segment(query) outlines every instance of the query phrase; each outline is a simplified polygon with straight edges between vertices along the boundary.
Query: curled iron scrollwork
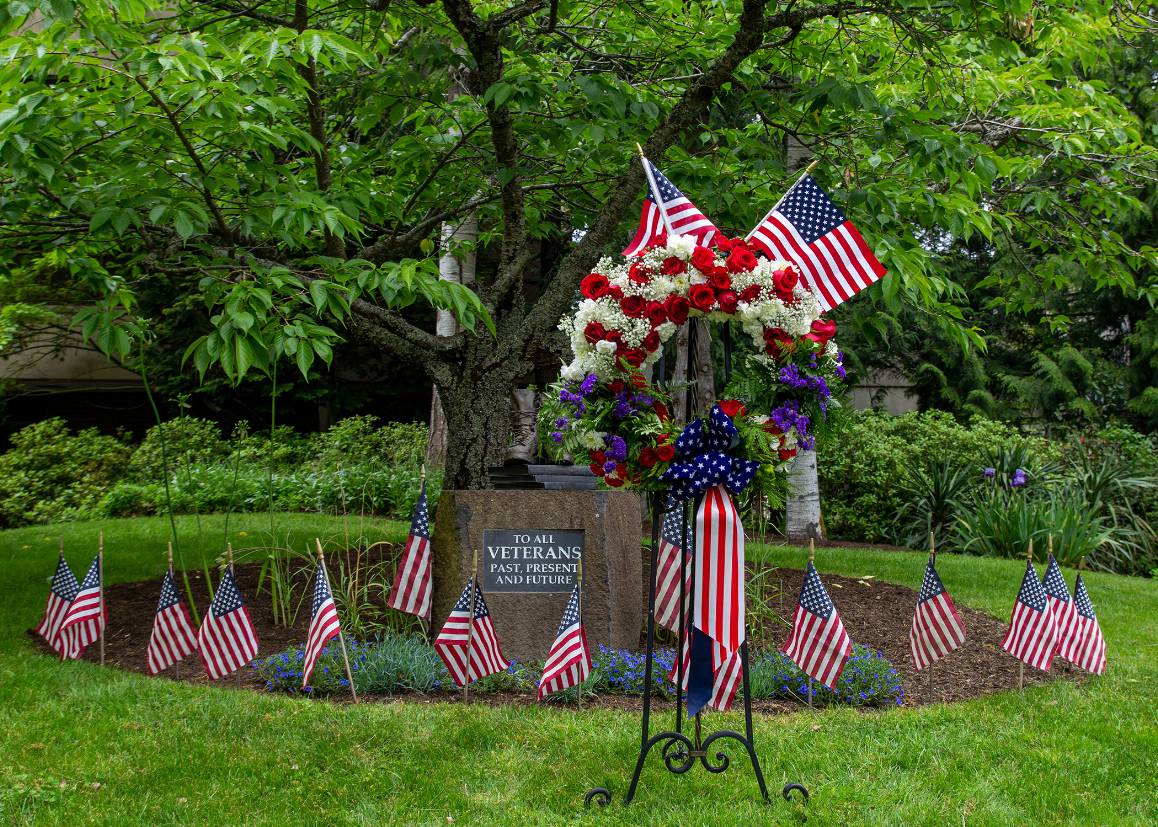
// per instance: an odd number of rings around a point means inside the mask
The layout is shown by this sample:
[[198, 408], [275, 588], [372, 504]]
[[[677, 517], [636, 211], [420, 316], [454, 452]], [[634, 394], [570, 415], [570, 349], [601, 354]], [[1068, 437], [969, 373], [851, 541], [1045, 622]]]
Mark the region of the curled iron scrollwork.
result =
[[584, 803], [586, 807], [590, 807], [593, 800], [601, 807], [606, 807], [612, 802], [612, 794], [607, 788], [601, 787], [594, 787], [587, 792], [584, 798]]
[[694, 764], [695, 758], [691, 755], [693, 746], [691, 740], [681, 733], [668, 732], [662, 735], [667, 739], [662, 749], [663, 760], [668, 770], [674, 774], [681, 774], [687, 772]]

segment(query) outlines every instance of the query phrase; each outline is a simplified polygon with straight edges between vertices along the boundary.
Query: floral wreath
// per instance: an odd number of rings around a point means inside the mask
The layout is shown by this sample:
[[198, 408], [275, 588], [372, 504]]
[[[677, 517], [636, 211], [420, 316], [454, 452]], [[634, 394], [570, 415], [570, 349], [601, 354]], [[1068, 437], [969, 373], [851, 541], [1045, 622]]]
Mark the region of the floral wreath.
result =
[[[608, 486], [673, 491], [687, 496], [702, 489], [703, 474], [689, 469], [710, 467], [718, 482], [742, 467], [744, 472], [730, 478], [742, 490], [756, 473], [753, 464], [773, 472], [783, 470], [799, 449], [814, 447], [814, 422], [836, 404], [830, 388], [846, 375], [834, 340], [835, 323], [822, 319], [819, 303], [790, 262], [768, 260], [743, 240], [718, 237], [709, 248], [690, 236], [660, 236], [636, 259], [603, 258], [581, 284], [582, 301], [558, 326], [570, 339], [573, 355], [548, 393], [538, 415], [542, 442], [554, 459], [588, 460], [592, 471]], [[726, 323], [737, 321], [759, 351], [745, 360], [750, 378], [755, 375], [766, 410], [750, 413], [742, 400], [726, 399], [714, 406], [707, 421], [708, 430], [728, 434], [727, 444], [711, 444], [712, 456], [700, 455], [700, 440], [675, 438], [666, 393], [646, 380], [643, 370], [659, 360], [664, 345], [688, 319], [698, 317]], [[722, 422], [720, 414], [735, 424], [734, 435]]]

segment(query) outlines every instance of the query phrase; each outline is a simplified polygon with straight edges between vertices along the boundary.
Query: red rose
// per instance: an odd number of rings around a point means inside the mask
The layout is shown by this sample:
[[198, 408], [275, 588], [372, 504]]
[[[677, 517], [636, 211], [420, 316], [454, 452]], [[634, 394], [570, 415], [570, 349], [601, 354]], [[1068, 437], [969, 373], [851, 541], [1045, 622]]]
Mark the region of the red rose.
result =
[[649, 469], [655, 466], [659, 458], [656, 450], [650, 447], [645, 447], [640, 452], [638, 460], [639, 464], [644, 468]]
[[672, 276], [686, 272], [686, 263], [677, 257], [672, 256], [667, 258], [662, 262], [660, 270], [663, 275]]
[[651, 241], [647, 244], [646, 249], [652, 249], [658, 247], [666, 246], [667, 242], [667, 234], [664, 233], [657, 236], [654, 236]]
[[766, 344], [765, 348], [765, 352], [778, 360], [784, 355], [791, 353], [795, 348], [795, 343], [791, 335], [782, 329], [778, 328], [765, 328], [763, 332], [763, 337]]
[[725, 414], [734, 419], [739, 415], [746, 415], [746, 409], [742, 402], [738, 400], [721, 400], [718, 404]]
[[729, 239], [719, 234], [713, 241], [713, 246], [719, 251], [726, 255], [731, 252], [736, 241], [740, 239]]
[[606, 293], [617, 300], [622, 300], [624, 296], [623, 289], [616, 285], [611, 285]]
[[623, 357], [628, 364], [637, 368], [642, 365], [646, 358], [646, 354], [643, 350], [636, 348], [631, 348], [626, 350]]
[[640, 296], [625, 296], [620, 303], [621, 308], [624, 314], [631, 318], [642, 318], [646, 310], [646, 300]]
[[652, 330], [646, 335], [642, 341], [642, 347], [649, 352], [654, 352], [660, 345], [660, 339], [656, 331]]
[[775, 425], [772, 421], [768, 421], [762, 426], [765, 431], [771, 435], [778, 436], [784, 433], [779, 427]]
[[625, 382], [621, 379], [615, 379], [610, 383], [609, 388], [613, 393], [617, 394], [622, 392], [625, 388]]
[[698, 310], [705, 312], [709, 312], [715, 301], [715, 291], [708, 284], [698, 284], [691, 287], [689, 297], [691, 305]]
[[708, 282], [715, 290], [726, 290], [731, 288], [731, 280], [730, 276], [725, 268], [714, 268], [712, 272], [708, 275]]
[[798, 450], [794, 448], [787, 450], [782, 449], [778, 451], [778, 456], [781, 461], [786, 461], [796, 456]]
[[689, 301], [683, 297], [673, 294], [666, 299], [665, 306], [669, 320], [678, 325], [682, 325], [687, 322], [689, 307]]
[[810, 332], [802, 337], [816, 343], [823, 349], [831, 338], [835, 335], [836, 329], [835, 322], [829, 320], [819, 319], [812, 323]]
[[657, 327], [668, 320], [668, 313], [663, 303], [650, 300], [647, 304], [646, 316], [653, 327]]
[[711, 272], [714, 267], [714, 262], [715, 258], [713, 253], [708, 247], [697, 246], [693, 252], [691, 259], [692, 265], [705, 274]]
[[734, 314], [737, 309], [738, 299], [735, 293], [730, 290], [725, 290], [717, 294], [717, 300], [722, 311], [729, 314]]
[[650, 282], [651, 278], [651, 269], [643, 265], [642, 262], [635, 261], [629, 269], [629, 280], [638, 284], [646, 284]]
[[737, 272], [749, 272], [757, 267], [757, 261], [755, 255], [750, 251], [744, 247], [734, 247], [729, 255], [726, 263], [730, 271]]
[[786, 267], [778, 270], [773, 273], [773, 283], [774, 289], [778, 297], [787, 304], [791, 304], [794, 300], [794, 294], [793, 292], [799, 281], [799, 276], [795, 269], [790, 267]]
[[606, 330], [602, 324], [598, 322], [589, 322], [584, 331], [585, 338], [588, 342], [593, 344], [604, 339], [606, 335]]
[[743, 290], [739, 295], [739, 299], [744, 302], [751, 303], [758, 299], [761, 291], [761, 286], [757, 284], [753, 284]]
[[604, 476], [604, 469], [602, 464], [593, 463], [589, 465], [589, 468], [593, 474], [600, 477]]
[[580, 287], [582, 295], [590, 299], [598, 299], [608, 294], [610, 286], [608, 278], [604, 275], [597, 273], [591, 273], [583, 279]]
[[670, 462], [675, 456], [676, 451], [674, 446], [667, 444], [662, 444], [657, 447], [656, 452], [661, 462]]
[[623, 485], [624, 481], [621, 477], [611, 476], [606, 476], [604, 479], [605, 484], [611, 487], [619, 487]]

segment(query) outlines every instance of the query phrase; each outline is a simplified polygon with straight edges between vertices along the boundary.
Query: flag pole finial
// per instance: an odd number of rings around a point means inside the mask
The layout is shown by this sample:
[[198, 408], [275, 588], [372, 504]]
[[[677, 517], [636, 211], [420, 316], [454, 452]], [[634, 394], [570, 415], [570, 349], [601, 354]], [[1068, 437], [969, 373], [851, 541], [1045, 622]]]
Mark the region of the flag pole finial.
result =
[[809, 548], [808, 563], [814, 563], [815, 557], [815, 542], [814, 538], [810, 538], [809, 543]]
[[818, 165], [821, 162], [817, 159], [811, 162], [805, 170], [804, 175], [810, 175]]
[[324, 560], [323, 548], [319, 538], [315, 536], [315, 542], [317, 554], [319, 560]]
[[1033, 540], [1034, 539], [1030, 538], [1028, 544], [1027, 557], [1027, 561], [1032, 565], [1033, 559]]
[[1053, 552], [1053, 543], [1052, 534], [1047, 534], [1048, 553], [1052, 558]]
[[421, 467], [421, 484], [425, 485], [427, 474], [426, 465], [424, 461]]
[[641, 145], [636, 141], [635, 145], [638, 155], [641, 159], [645, 157], [645, 155]]
[[167, 560], [169, 571], [172, 572], [173, 568], [173, 547], [171, 539], [167, 545]]
[[929, 546], [930, 558], [935, 559], [937, 551], [936, 552], [935, 537], [933, 530], [929, 530]]

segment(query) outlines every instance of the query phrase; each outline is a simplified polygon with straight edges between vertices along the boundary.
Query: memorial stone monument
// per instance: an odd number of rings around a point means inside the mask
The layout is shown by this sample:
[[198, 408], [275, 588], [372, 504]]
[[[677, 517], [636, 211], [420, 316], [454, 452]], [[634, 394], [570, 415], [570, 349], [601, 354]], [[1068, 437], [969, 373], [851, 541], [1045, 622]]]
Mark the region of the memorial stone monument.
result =
[[553, 641], [581, 560], [583, 574], [582, 609], [589, 644], [593, 650], [600, 644], [637, 649], [643, 624], [641, 532], [641, 499], [635, 492], [587, 490], [446, 490], [441, 493], [433, 535], [434, 573], [433, 618], [446, 618], [471, 573], [474, 551], [478, 550], [478, 577], [506, 658], [543, 661]]

